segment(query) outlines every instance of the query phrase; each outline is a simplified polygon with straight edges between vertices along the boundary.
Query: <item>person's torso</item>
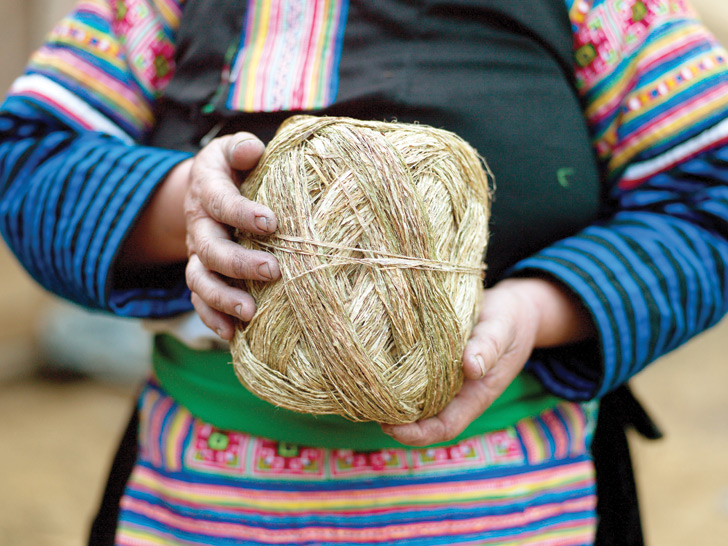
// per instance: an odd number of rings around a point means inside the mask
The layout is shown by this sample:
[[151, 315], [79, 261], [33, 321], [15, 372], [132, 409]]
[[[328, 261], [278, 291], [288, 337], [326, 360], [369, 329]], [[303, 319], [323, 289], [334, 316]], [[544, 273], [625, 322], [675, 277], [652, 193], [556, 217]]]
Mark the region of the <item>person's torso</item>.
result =
[[[247, 130], [268, 142], [282, 121], [294, 112], [422, 123], [454, 131], [477, 149], [495, 174], [496, 186], [487, 263], [487, 282], [494, 283], [506, 268], [552, 242], [574, 233], [596, 217], [600, 200], [600, 181], [582, 111], [573, 85], [571, 29], [563, 0], [534, 2], [493, 0], [323, 0], [319, 2], [295, 0], [188, 0], [179, 30], [176, 73], [156, 107], [157, 126], [149, 141], [153, 145], [196, 152], [208, 136]], [[200, 417], [220, 426], [268, 435], [281, 433], [288, 441], [297, 431], [321, 445], [350, 445], [373, 449], [392, 443], [373, 423], [351, 423], [341, 418], [300, 416], [259, 401], [239, 385], [224, 352], [207, 357], [159, 338], [154, 370], [162, 386]], [[460, 437], [491, 431], [556, 403], [532, 378], [523, 376]]]
[[160, 146], [195, 151], [212, 128], [221, 132], [249, 131], [268, 142], [281, 122], [293, 112], [422, 123], [451, 130], [472, 144], [485, 158], [494, 173], [497, 186], [493, 208], [488, 263], [488, 282], [494, 282], [505, 268], [554, 241], [577, 231], [595, 218], [601, 197], [599, 176], [579, 100], [573, 86], [571, 29], [564, 0], [543, 0], [539, 2], [488, 0], [378, 0], [274, 1], [190, 0], [186, 6], [178, 36], [177, 70], [156, 110], [158, 124], [150, 143]]

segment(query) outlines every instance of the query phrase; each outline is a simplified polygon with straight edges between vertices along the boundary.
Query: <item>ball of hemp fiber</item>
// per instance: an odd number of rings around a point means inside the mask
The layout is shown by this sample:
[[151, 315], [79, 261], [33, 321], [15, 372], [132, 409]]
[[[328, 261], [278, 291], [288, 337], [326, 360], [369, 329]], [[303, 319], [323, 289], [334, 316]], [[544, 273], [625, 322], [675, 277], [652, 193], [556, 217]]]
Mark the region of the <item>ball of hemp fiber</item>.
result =
[[408, 423], [437, 414], [459, 390], [463, 382], [462, 353], [477, 316], [485, 266], [492, 179], [485, 162], [471, 146], [452, 133], [420, 124], [361, 121], [350, 118], [295, 116], [283, 123], [258, 165], [240, 188], [244, 195], [271, 208], [278, 220], [277, 232], [267, 238], [238, 234], [239, 244], [273, 253], [279, 261], [282, 279], [271, 283], [244, 281], [240, 285], [256, 299], [257, 311], [250, 323], [238, 323], [231, 345], [234, 369], [240, 381], [255, 395], [279, 407], [310, 414], [337, 414], [355, 421], [373, 421], [392, 424]]

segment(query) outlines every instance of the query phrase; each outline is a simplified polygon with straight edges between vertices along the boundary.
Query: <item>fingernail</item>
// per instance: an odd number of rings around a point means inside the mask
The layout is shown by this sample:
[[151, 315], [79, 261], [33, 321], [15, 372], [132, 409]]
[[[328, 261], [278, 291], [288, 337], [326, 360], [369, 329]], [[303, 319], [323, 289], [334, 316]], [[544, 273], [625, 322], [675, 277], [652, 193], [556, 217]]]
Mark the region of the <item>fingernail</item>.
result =
[[237, 316], [242, 319], [242, 306], [243, 305], [239, 304], [235, 306], [234, 311]]
[[246, 138], [234, 144], [230, 152], [231, 158], [238, 149], [244, 146], [248, 146], [253, 145], [259, 146], [261, 149], [261, 154], [264, 147], [262, 142], [255, 138]]
[[216, 328], [216, 330], [215, 330], [218, 336], [222, 338], [222, 329], [220, 328]]
[[269, 221], [267, 217], [265, 216], [257, 216], [255, 219], [255, 224], [258, 228], [259, 229], [265, 232], [269, 232]]
[[231, 147], [233, 148], [229, 148], [229, 155], [228, 159], [229, 163], [233, 164], [233, 157], [237, 149], [245, 144], [249, 139], [245, 139], [236, 143]]
[[381, 428], [384, 433], [390, 436], [394, 435], [393, 434], [393, 430], [391, 426], [383, 425], [382, 424]]
[[249, 142], [253, 141], [255, 139], [250, 138], [246, 138], [242, 140], [241, 140], [234, 144], [231, 150], [231, 154], [233, 154], [236, 150], [245, 145]]
[[264, 263], [259, 266], [258, 271], [260, 275], [266, 279], [272, 279], [272, 275], [269, 264], [268, 263]]
[[484, 361], [481, 355], [475, 355], [474, 360], [478, 367], [479, 367], [480, 373], [480, 378], [484, 377], [486, 372], [485, 367]]

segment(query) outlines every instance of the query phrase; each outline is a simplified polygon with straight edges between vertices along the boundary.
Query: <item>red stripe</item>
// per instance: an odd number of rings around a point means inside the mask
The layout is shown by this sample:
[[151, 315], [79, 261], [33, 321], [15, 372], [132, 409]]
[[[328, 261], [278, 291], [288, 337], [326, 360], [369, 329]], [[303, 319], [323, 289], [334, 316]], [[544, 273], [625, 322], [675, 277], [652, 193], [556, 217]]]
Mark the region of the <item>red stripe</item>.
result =
[[45, 95], [33, 90], [27, 90], [18, 95], [24, 98], [32, 97], [41, 103], [50, 105], [54, 111], [54, 114], [59, 111], [63, 113], [66, 118], [72, 120], [77, 124], [85, 129], [90, 130], [94, 128], [80, 117], [60, 103], [56, 101], [48, 95]]

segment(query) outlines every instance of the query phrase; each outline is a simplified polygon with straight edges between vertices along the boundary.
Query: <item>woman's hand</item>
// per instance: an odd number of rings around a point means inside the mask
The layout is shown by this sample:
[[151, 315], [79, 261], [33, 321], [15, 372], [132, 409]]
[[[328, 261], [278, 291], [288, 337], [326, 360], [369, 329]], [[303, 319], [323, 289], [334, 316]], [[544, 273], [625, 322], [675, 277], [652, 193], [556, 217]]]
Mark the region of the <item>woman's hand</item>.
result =
[[239, 186], [240, 173], [252, 169], [258, 162], [264, 150], [263, 142], [246, 132], [215, 139], [198, 153], [190, 169], [189, 184], [184, 203], [184, 213], [186, 221], [186, 241], [188, 260], [186, 271], [187, 284], [192, 292], [192, 303], [204, 323], [222, 338], [228, 340], [232, 338], [234, 331], [233, 317], [248, 322], [256, 311], [255, 301], [247, 292], [231, 285], [228, 279], [242, 279], [270, 281], [281, 278], [277, 260], [269, 253], [246, 249], [234, 242], [231, 236], [234, 229], [256, 235], [265, 235], [275, 232], [277, 225], [274, 213], [267, 207], [249, 200], [240, 195]]
[[482, 305], [478, 321], [464, 350], [463, 361], [465, 380], [459, 393], [438, 415], [415, 423], [403, 425], [382, 425], [383, 430], [399, 442], [414, 446], [423, 446], [452, 440], [494, 402], [519, 373], [535, 348], [557, 346], [578, 341], [593, 335], [593, 325], [586, 312], [570, 293], [552, 282], [536, 278], [507, 279], [484, 291]]
[[187, 261], [186, 280], [192, 294], [192, 302], [203, 322], [223, 339], [230, 340], [234, 332], [233, 316], [244, 321], [251, 320], [256, 308], [252, 297], [241, 289], [231, 286], [229, 279], [244, 279], [270, 281], [281, 278], [277, 260], [269, 253], [245, 249], [232, 240], [233, 230], [239, 229], [246, 233], [263, 235], [275, 232], [277, 225], [275, 216], [269, 208], [242, 197], [238, 189], [243, 173], [256, 166], [264, 150], [264, 144], [250, 133], [238, 133], [214, 139], [195, 156], [177, 165], [157, 190], [123, 247], [119, 261], [120, 266], [142, 269], [151, 265]]

